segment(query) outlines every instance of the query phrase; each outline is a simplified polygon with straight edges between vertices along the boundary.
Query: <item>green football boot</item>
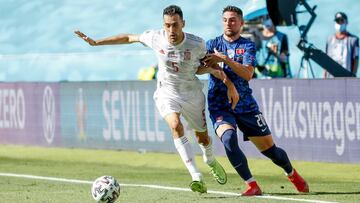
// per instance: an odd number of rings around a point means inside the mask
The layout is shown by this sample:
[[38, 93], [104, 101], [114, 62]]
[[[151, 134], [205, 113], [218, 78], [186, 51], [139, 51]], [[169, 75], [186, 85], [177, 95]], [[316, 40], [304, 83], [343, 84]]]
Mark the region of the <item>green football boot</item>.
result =
[[193, 181], [190, 183], [190, 187], [193, 192], [199, 192], [200, 194], [207, 193], [207, 188], [204, 182], [202, 180], [200, 181]]
[[218, 183], [222, 185], [226, 184], [227, 180], [227, 175], [225, 171], [218, 161], [215, 159], [210, 165], [209, 163], [210, 170], [211, 168], [210, 172]]

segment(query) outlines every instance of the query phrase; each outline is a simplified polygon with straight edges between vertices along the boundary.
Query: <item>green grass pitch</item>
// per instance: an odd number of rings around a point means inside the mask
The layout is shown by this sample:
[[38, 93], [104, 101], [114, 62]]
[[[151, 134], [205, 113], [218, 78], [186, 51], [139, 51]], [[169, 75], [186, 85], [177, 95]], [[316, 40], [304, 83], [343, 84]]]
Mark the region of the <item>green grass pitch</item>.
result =
[[[112, 175], [122, 184], [148, 184], [172, 187], [187, 188], [191, 180], [189, 175], [177, 154], [151, 153], [144, 153], [121, 151], [80, 149], [48, 148], [0, 145], [0, 174], [8, 173], [81, 180], [87, 181], [87, 183], [62, 182], [51, 180], [32, 179], [0, 175], [0, 202], [13, 203], [90, 203], [95, 202], [92, 198], [90, 192], [90, 182], [103, 175]], [[276, 167], [270, 160], [249, 159], [249, 164], [255, 177], [266, 195], [261, 198], [257, 197], [242, 197], [219, 193], [210, 193], [201, 195], [188, 191], [168, 190], [144, 187], [122, 186], [120, 197], [117, 202], [142, 202], [146, 203], [175, 202], [195, 202], [199, 203], [220, 202], [334, 202], [360, 202], [360, 164], [321, 163], [317, 162], [293, 162], [293, 164], [309, 183], [311, 193], [306, 195], [297, 193], [280, 168]], [[209, 190], [235, 193], [239, 193], [245, 189], [245, 185], [240, 179], [225, 157], [218, 157], [219, 162], [223, 165], [228, 174], [228, 183], [224, 185], [218, 185], [208, 172], [208, 168], [202, 161], [201, 157], [197, 156], [197, 163], [203, 174]]]

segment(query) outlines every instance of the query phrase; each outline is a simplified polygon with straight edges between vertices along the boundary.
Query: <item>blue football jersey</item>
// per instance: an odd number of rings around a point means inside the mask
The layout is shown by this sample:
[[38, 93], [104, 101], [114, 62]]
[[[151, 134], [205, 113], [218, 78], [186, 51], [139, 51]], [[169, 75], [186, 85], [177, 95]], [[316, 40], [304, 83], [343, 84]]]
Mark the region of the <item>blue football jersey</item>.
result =
[[[256, 50], [254, 42], [247, 39], [241, 37], [233, 42], [229, 42], [224, 39], [223, 35], [222, 35], [214, 39], [207, 41], [207, 45], [206, 43], [208, 53], [214, 53], [214, 49], [222, 53], [237, 62], [244, 65], [249, 65], [256, 66]], [[252, 97], [252, 90], [249, 86], [249, 82], [240, 77], [235, 73], [232, 70], [229, 66], [225, 64], [221, 64], [223, 69], [226, 74], [235, 85], [240, 97], [240, 99], [234, 111], [237, 113], [245, 113], [259, 110], [256, 100]], [[208, 106], [209, 110], [231, 110], [231, 104], [228, 103], [227, 92], [227, 88], [223, 82], [210, 74], [209, 80], [208, 101]]]

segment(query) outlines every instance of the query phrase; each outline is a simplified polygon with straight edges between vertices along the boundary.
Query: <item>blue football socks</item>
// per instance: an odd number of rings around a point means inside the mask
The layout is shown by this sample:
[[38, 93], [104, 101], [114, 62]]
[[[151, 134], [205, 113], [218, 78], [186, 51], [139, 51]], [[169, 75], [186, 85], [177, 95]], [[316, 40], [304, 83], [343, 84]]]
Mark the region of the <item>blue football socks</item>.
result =
[[266, 150], [262, 152], [261, 153], [272, 160], [273, 164], [274, 163], [285, 170], [284, 171], [288, 174], [291, 174], [293, 170], [293, 168], [289, 159], [285, 151], [274, 144], [273, 146]]
[[223, 134], [221, 138], [222, 141], [224, 145], [227, 156], [232, 165], [244, 181], [248, 181], [248, 180], [252, 179], [252, 175], [249, 169], [246, 157], [239, 147], [238, 142], [236, 131], [233, 129], [227, 129]]

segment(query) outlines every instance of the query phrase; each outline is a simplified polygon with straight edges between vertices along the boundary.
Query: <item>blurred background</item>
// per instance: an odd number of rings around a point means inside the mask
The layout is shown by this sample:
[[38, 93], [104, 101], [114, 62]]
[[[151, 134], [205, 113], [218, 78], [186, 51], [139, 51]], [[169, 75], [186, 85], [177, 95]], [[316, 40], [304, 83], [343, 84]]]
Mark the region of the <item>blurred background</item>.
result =
[[[0, 81], [85, 81], [136, 80], [139, 70], [156, 64], [156, 59], [151, 50], [141, 45], [131, 45], [91, 47], [74, 35], [73, 31], [78, 29], [93, 38], [97, 39], [123, 33], [130, 33], [139, 34], [148, 29], [158, 29], [162, 27], [162, 9], [171, 4], [176, 4], [182, 7], [186, 24], [185, 31], [193, 33], [202, 37], [206, 40], [222, 34], [221, 16], [222, 10], [226, 5], [235, 5], [242, 8], [245, 15], [266, 5], [265, 1], [253, 0], [199, 0], [195, 2], [188, 0], [157, 1], [139, 0], [109, 0], [105, 1], [87, 0], [34, 0], [30, 1], [22, 0], [0, 0]], [[312, 6], [317, 5], [316, 11], [317, 17], [308, 34], [308, 41], [318, 48], [324, 51], [327, 37], [335, 32], [334, 27], [334, 14], [340, 10], [347, 14], [349, 21], [348, 30], [355, 35], [360, 36], [359, 0], [308, 0], [308, 4]], [[297, 73], [300, 66], [300, 61], [303, 54], [296, 46], [300, 38], [300, 33], [296, 26], [278, 27], [278, 30], [287, 34], [289, 39], [290, 63], [292, 73]], [[309, 18], [308, 13], [298, 14], [298, 24], [305, 24]], [[316, 78], [320, 78], [322, 74], [322, 68], [312, 62]]]

